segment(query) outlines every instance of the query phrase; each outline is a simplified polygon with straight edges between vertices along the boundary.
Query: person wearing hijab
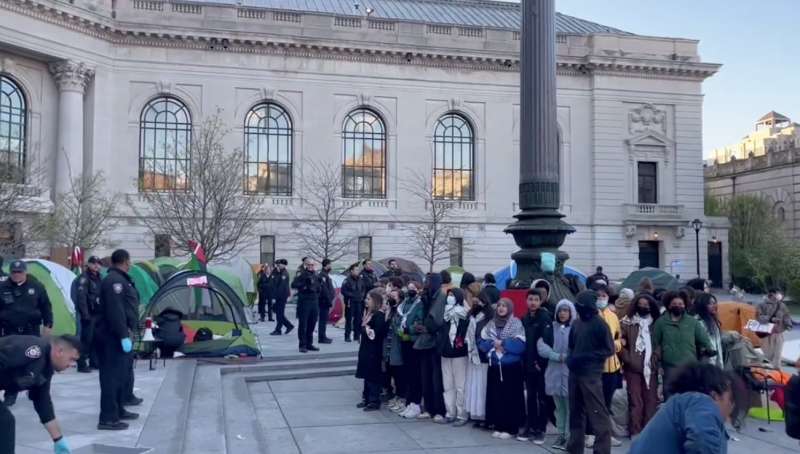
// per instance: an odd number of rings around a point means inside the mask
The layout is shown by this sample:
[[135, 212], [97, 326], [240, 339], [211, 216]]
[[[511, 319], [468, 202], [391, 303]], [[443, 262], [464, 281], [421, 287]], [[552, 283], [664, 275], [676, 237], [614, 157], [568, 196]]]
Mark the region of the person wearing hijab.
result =
[[[492, 320], [494, 313], [490, 296], [484, 294], [480, 288], [474, 289], [475, 284], [471, 284], [469, 294], [472, 298], [473, 303], [470, 308], [469, 317], [470, 322], [467, 334], [468, 354], [469, 363], [467, 373], [465, 403], [466, 409], [474, 423], [474, 428], [484, 428], [486, 415], [486, 400], [488, 369], [488, 358], [485, 352], [480, 350], [479, 345], [482, 330]], [[479, 296], [475, 296], [474, 290], [478, 290]]]
[[641, 294], [635, 297], [626, 314], [621, 321], [621, 340], [623, 347], [619, 354], [622, 365], [623, 374], [627, 385], [629, 412], [629, 430], [631, 437], [638, 435], [652, 418], [658, 407], [658, 365], [654, 351], [651, 333], [655, 322], [660, 316], [658, 305], [654, 298], [648, 294]]
[[444, 324], [439, 332], [437, 348], [442, 357], [441, 364], [444, 390], [443, 395], [446, 411], [446, 419], [448, 423], [455, 422], [455, 426], [462, 426], [467, 423], [468, 417], [465, 407], [465, 393], [468, 347], [466, 341], [466, 336], [469, 326], [468, 312], [469, 304], [465, 299], [464, 291], [459, 288], [448, 289], [444, 317]]
[[524, 377], [522, 359], [526, 347], [524, 326], [521, 321], [514, 316], [514, 305], [510, 299], [502, 298], [497, 304], [495, 316], [482, 330], [479, 348], [488, 356], [489, 366], [487, 379], [486, 412], [486, 423], [495, 429], [492, 436], [501, 439], [509, 439], [516, 435], [525, 420], [524, 393]]
[[586, 425], [588, 420], [596, 437], [592, 450], [596, 454], [611, 454], [611, 424], [609, 411], [605, 404], [601, 379], [606, 361], [614, 352], [614, 343], [608, 326], [598, 314], [597, 301], [597, 293], [591, 290], [578, 293], [576, 308], [579, 318], [573, 323], [569, 338], [569, 354], [567, 358], [567, 365], [569, 369], [569, 425], [570, 437], [566, 449], [572, 454], [580, 454], [584, 452]]
[[566, 362], [569, 351], [569, 336], [572, 324], [578, 317], [573, 303], [563, 298], [556, 306], [555, 314], [553, 322], [545, 331], [537, 343], [537, 349], [540, 356], [548, 360], [548, 364], [545, 373], [545, 393], [553, 398], [555, 406], [556, 425], [559, 436], [551, 448], [559, 450], [566, 450], [567, 441], [569, 437], [568, 425], [569, 419], [569, 405], [568, 382], [569, 372]]

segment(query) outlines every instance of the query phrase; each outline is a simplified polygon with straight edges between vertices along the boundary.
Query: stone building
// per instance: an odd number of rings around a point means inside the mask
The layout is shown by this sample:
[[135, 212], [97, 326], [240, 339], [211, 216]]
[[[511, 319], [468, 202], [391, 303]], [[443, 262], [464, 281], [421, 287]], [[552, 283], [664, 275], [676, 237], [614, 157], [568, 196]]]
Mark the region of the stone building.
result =
[[[480, 0], [318, 0], [172, 1], [150, 0], [0, 0], [0, 71], [4, 93], [0, 123], [0, 157], [10, 163], [37, 163], [46, 169], [46, 178], [24, 183], [46, 187], [43, 203], [68, 186], [66, 163], [85, 172], [105, 171], [114, 190], [135, 202], [139, 191], [181, 188], [187, 181], [184, 171], [192, 125], [219, 109], [231, 129], [227, 145], [244, 148], [248, 157], [245, 195], [262, 199], [264, 209], [257, 237], [251, 238], [244, 257], [252, 261], [287, 256], [294, 264], [302, 254], [296, 234], [296, 215], [307, 216], [301, 198], [310, 160], [341, 168], [345, 178], [340, 203], [355, 205], [345, 227], [355, 238], [350, 256], [409, 256], [411, 245], [406, 228], [422, 208], [402, 187], [411, 171], [431, 175], [441, 197], [459, 207], [450, 256], [436, 266], [460, 264], [479, 274], [506, 265], [516, 245], [503, 231], [516, 211], [519, 149], [519, 74], [520, 5]], [[661, 266], [687, 277], [694, 275], [695, 237], [688, 224], [694, 219], [706, 220], [700, 236], [703, 275], [707, 267], [707, 239], [726, 239], [725, 223], [703, 218], [702, 161], [702, 85], [720, 66], [701, 61], [696, 40], [641, 36], [566, 15], [557, 15], [558, 101], [562, 211], [577, 230], [564, 244], [573, 265], [586, 271], [601, 263], [611, 277], [622, 277], [642, 264]], [[111, 238], [141, 259], [168, 252], [168, 243], [150, 234], [129, 208], [123, 207], [123, 220]]]
[[725, 198], [744, 194], [759, 195], [769, 202], [775, 216], [784, 226], [787, 236], [796, 239], [800, 239], [800, 176], [800, 126], [786, 117], [775, 112], [770, 112], [758, 120], [755, 131], [746, 137], [738, 144], [716, 150], [714, 156], [704, 169], [706, 193], [710, 196]]

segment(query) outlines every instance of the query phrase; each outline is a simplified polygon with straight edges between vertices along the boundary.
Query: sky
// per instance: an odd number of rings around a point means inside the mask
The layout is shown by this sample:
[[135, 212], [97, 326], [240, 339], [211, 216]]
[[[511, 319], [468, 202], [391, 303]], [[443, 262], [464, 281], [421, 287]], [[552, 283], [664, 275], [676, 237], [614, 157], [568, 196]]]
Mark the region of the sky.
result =
[[713, 148], [733, 144], [752, 131], [756, 120], [773, 109], [800, 123], [800, 10], [800, 0], [773, 0], [766, 2], [751, 0], [556, 0], [556, 8], [560, 12], [641, 35], [677, 37], [700, 40], [699, 50], [702, 61], [723, 64], [719, 72], [704, 82], [704, 155], [708, 156]]

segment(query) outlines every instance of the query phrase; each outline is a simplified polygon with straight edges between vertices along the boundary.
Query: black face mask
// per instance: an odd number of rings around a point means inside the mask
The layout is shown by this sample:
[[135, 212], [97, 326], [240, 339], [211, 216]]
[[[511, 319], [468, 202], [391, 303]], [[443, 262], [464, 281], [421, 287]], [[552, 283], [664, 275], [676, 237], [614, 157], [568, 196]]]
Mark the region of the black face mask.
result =
[[644, 317], [650, 314], [650, 310], [649, 307], [647, 308], [638, 307], [637, 310], [638, 315], [642, 317]]
[[683, 315], [685, 311], [685, 309], [680, 307], [675, 306], [671, 306], [669, 310], [672, 315], [678, 317]]
[[412, 298], [412, 299], [416, 298], [418, 294], [417, 290], [408, 290], [407, 293], [408, 297]]

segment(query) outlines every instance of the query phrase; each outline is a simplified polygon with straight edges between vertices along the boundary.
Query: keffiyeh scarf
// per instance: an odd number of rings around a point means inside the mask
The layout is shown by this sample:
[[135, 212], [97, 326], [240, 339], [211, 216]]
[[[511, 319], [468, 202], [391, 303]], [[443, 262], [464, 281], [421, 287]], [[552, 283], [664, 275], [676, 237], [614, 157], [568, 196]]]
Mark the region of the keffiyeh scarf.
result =
[[651, 374], [652, 373], [651, 369], [652, 347], [650, 329], [652, 323], [652, 319], [650, 316], [646, 317], [640, 317], [637, 313], [633, 318], [633, 323], [639, 325], [639, 331], [636, 339], [635, 350], [638, 353], [644, 353], [644, 358], [643, 371], [646, 386], [649, 390]]

